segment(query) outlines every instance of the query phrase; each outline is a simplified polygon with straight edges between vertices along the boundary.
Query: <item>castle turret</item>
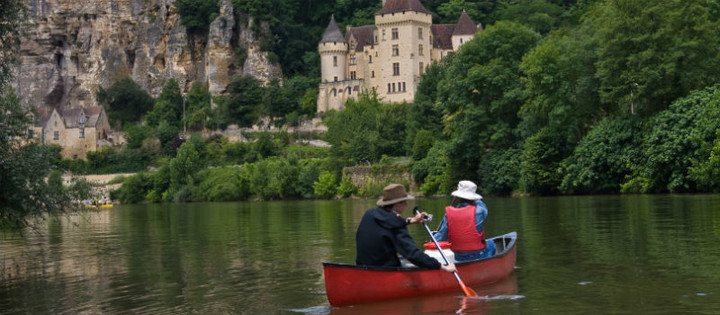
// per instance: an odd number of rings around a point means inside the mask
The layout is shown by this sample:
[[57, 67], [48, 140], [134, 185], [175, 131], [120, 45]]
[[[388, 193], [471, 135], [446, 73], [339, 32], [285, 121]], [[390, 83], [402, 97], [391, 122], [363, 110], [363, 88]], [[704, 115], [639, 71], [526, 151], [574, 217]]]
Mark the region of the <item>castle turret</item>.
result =
[[332, 16], [329, 24], [319, 45], [318, 49], [321, 60], [321, 82], [332, 82], [345, 80], [346, 55], [348, 51], [348, 45], [346, 39], [342, 34], [333, 16]]
[[464, 9], [458, 21], [452, 34], [452, 42], [453, 50], [457, 51], [461, 45], [471, 40], [477, 32], [479, 28], [475, 24]]

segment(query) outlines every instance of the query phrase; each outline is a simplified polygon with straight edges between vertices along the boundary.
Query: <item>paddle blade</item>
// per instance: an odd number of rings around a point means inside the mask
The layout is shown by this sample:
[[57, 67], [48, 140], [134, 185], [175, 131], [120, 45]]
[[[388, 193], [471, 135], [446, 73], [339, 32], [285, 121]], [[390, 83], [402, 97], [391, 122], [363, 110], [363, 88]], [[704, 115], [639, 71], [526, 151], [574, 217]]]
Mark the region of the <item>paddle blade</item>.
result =
[[460, 285], [465, 295], [469, 297], [476, 297], [479, 295], [471, 288], [466, 286], [463, 282], [459, 282]]

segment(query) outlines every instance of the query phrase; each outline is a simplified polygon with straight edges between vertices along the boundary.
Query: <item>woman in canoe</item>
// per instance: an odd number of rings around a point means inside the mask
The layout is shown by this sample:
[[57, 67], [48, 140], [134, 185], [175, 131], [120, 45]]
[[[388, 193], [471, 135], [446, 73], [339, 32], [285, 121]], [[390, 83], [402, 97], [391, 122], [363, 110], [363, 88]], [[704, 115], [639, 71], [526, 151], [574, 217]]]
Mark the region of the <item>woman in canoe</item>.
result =
[[449, 241], [452, 245], [452, 250], [454, 253], [456, 262], [485, 258], [495, 254], [495, 247], [493, 242], [486, 242], [484, 232], [483, 223], [488, 214], [488, 209], [482, 200], [482, 196], [476, 193], [477, 185], [471, 181], [464, 180], [459, 182], [457, 189], [450, 194], [455, 197], [454, 203], [446, 207], [446, 214], [443, 218], [434, 235], [437, 240]]
[[417, 266], [429, 269], [441, 269], [447, 272], [452, 272], [456, 270], [454, 264], [442, 265], [436, 259], [431, 257], [419, 250], [407, 229], [408, 224], [425, 222], [424, 216], [426, 212], [419, 213], [413, 217], [404, 218], [400, 215], [407, 207], [407, 200], [414, 200], [413, 196], [406, 193], [404, 186], [397, 184], [391, 184], [384, 188], [382, 198], [376, 202], [378, 207], [367, 210], [362, 219], [356, 234], [357, 255], [356, 260], [356, 265], [401, 267], [401, 263], [397, 255], [397, 252]]

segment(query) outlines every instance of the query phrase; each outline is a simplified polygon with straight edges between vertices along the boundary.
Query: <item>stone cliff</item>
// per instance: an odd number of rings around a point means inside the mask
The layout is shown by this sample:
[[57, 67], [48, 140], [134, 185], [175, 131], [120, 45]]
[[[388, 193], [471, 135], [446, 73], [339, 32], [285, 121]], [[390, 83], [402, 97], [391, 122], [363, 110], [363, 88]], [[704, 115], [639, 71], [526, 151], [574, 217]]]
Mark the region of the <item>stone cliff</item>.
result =
[[[158, 95], [169, 78], [174, 78], [186, 92], [194, 81], [207, 82], [211, 93], [215, 96], [224, 92], [233, 75], [244, 73], [252, 75], [262, 82], [281, 76], [279, 66], [270, 62], [266, 52], [260, 51], [258, 41], [251, 30], [253, 19], [246, 16], [241, 20], [249, 21], [240, 26], [238, 12], [234, 12], [229, 0], [221, 0], [222, 6], [220, 14], [211, 24], [207, 35], [188, 35], [173, 7], [174, 0], [25, 0], [28, 7], [28, 20], [23, 27], [19, 53], [20, 61], [14, 85], [19, 95], [29, 104], [38, 107], [72, 108], [96, 105], [96, 93], [100, 87], [107, 88], [118, 79], [129, 76], [154, 96]], [[238, 64], [235, 51], [239, 48], [247, 52], [242, 66]], [[261, 29], [269, 33], [267, 25], [261, 24]]]

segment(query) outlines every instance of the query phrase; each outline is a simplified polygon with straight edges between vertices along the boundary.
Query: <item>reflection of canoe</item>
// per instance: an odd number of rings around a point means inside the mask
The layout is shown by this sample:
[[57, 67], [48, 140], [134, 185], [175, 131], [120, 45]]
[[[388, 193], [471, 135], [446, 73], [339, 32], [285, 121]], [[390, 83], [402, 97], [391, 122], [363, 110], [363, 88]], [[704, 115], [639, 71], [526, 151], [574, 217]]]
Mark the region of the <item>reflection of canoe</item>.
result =
[[523, 297], [518, 295], [517, 276], [512, 272], [509, 276], [489, 285], [477, 286], [473, 289], [478, 293], [478, 297], [464, 297], [461, 290], [442, 292], [430, 295], [416, 296], [348, 306], [330, 308], [330, 315], [404, 315], [427, 314], [484, 314], [489, 312], [498, 305], [487, 302], [495, 300], [511, 300]]
[[[417, 268], [381, 267], [362, 266], [323, 262], [327, 297], [331, 305], [338, 306], [397, 298], [421, 295], [450, 290], [460, 290], [458, 283], [453, 275], [439, 270], [430, 270]], [[516, 260], [516, 250], [515, 246], [517, 235], [514, 231], [507, 234], [490, 239], [495, 242], [497, 254], [488, 258], [456, 263], [457, 270], [460, 277], [466, 285], [471, 286], [490, 284], [499, 281], [512, 273]]]

